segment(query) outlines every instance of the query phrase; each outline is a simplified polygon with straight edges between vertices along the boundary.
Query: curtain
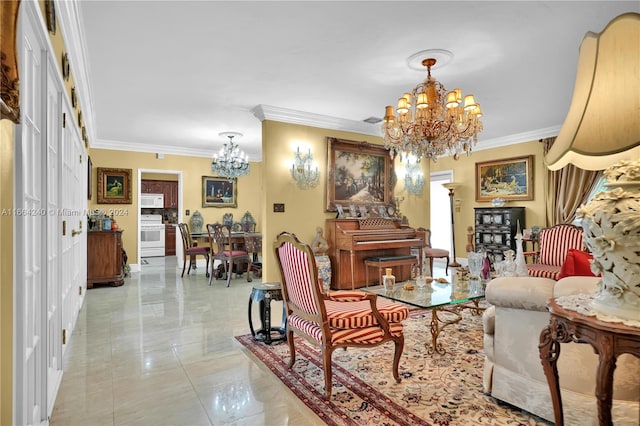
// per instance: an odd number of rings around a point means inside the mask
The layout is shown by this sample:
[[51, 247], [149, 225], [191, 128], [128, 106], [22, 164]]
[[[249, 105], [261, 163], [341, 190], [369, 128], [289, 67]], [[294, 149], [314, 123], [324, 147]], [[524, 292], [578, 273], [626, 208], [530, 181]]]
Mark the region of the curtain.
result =
[[[602, 174], [602, 171], [590, 171], [581, 169], [569, 163], [568, 165], [557, 171], [547, 171], [546, 179], [547, 181], [545, 186], [548, 190], [546, 194], [546, 227], [558, 224], [570, 224], [575, 218], [578, 207], [586, 202], [589, 195], [595, 187]], [[540, 140], [544, 145], [545, 156], [553, 144], [556, 138], [547, 138]]]

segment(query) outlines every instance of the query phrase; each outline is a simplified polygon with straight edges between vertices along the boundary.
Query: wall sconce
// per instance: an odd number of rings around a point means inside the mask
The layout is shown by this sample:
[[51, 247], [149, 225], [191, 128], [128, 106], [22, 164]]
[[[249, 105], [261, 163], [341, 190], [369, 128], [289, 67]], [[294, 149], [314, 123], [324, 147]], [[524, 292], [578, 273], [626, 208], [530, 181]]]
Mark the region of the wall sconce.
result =
[[302, 189], [308, 189], [316, 187], [319, 182], [319, 173], [318, 166], [314, 163], [310, 148], [305, 155], [301, 155], [299, 146], [296, 150], [293, 163], [290, 170], [292, 176], [298, 187]]
[[422, 172], [418, 161], [416, 157], [411, 155], [407, 155], [406, 158], [405, 175], [404, 179], [405, 189], [411, 194], [417, 195], [421, 195], [423, 191], [425, 183], [424, 177]]

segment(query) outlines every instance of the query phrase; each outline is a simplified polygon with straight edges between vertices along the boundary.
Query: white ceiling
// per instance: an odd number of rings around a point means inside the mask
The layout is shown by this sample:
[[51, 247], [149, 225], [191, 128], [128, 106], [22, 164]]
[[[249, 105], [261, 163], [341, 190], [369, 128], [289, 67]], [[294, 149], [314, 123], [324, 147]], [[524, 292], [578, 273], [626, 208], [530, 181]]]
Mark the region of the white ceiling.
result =
[[256, 109], [268, 118], [379, 135], [380, 125], [361, 122], [368, 117], [383, 117], [385, 105], [395, 105], [398, 97], [424, 79], [426, 73], [408, 69], [407, 57], [423, 49], [448, 49], [455, 55], [450, 63], [431, 72], [449, 90], [460, 86], [465, 93], [473, 93], [482, 106], [484, 127], [477, 148], [530, 140], [557, 134], [566, 114], [572, 95], [580, 43], [587, 31], [601, 32], [611, 19], [627, 11], [640, 12], [639, 1], [536, 1], [532, 2], [390, 1], [283, 1], [76, 1], [73, 6], [77, 17], [76, 63], [70, 65], [79, 82], [80, 98], [92, 147], [209, 156], [227, 140], [217, 134], [229, 130], [245, 134], [236, 140], [254, 162], [261, 160], [261, 126]]

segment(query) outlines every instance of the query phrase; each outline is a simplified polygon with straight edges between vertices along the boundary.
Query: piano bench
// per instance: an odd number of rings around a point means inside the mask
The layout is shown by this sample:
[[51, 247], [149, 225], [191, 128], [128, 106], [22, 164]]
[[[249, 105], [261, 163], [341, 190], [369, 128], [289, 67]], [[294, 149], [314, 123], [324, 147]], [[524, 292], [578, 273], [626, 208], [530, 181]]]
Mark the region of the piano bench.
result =
[[378, 284], [382, 284], [383, 268], [387, 268], [395, 266], [415, 265], [418, 266], [418, 260], [416, 256], [410, 255], [400, 255], [396, 256], [386, 256], [365, 258], [364, 262], [365, 266], [365, 283], [368, 288], [369, 284], [369, 267], [378, 267], [378, 277], [379, 279]]

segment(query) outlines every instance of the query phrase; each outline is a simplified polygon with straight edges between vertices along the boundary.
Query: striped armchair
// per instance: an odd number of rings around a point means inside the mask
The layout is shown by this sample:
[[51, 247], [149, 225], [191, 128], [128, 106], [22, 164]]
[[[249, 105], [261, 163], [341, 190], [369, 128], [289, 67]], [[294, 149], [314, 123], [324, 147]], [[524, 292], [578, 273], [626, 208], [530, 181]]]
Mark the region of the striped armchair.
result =
[[392, 371], [396, 382], [400, 382], [398, 367], [404, 344], [403, 328], [402, 321], [408, 317], [408, 307], [383, 299], [378, 299], [375, 294], [358, 291], [329, 291], [326, 295], [319, 279], [314, 256], [310, 246], [299, 241], [294, 234], [284, 232], [277, 236], [274, 248], [282, 279], [282, 290], [287, 312], [287, 337], [291, 357], [288, 365], [290, 369], [295, 363], [294, 333], [321, 348], [323, 367], [325, 378], [325, 398], [330, 400], [332, 389], [332, 353], [336, 348], [376, 346], [393, 340], [395, 348]]
[[549, 228], [541, 229], [539, 236], [539, 252], [536, 253], [536, 258], [535, 262], [531, 264], [527, 264], [528, 276], [541, 277], [557, 280], [563, 264], [570, 249], [584, 250], [583, 239], [583, 232], [582, 228], [568, 224], [560, 224]]

